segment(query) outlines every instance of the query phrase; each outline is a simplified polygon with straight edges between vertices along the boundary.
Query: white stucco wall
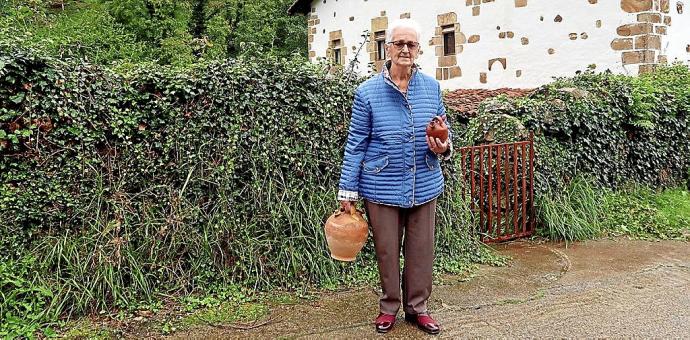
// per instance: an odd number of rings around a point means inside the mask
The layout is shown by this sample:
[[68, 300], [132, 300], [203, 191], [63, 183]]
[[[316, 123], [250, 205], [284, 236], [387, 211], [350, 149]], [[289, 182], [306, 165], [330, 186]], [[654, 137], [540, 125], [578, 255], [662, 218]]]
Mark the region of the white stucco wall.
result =
[[[685, 0], [681, 1], [671, 1], [670, 7], [671, 25], [668, 30], [668, 39], [662, 45], [662, 52], [668, 56], [668, 62], [680, 61], [690, 64], [690, 51], [688, 51], [690, 44], [690, 0]], [[679, 3], [682, 8], [682, 13], [679, 13], [678, 8]]]
[[[330, 31], [342, 30], [344, 44], [347, 48], [346, 63], [357, 54], [353, 47], [358, 48], [363, 41], [362, 32], [371, 29], [371, 20], [384, 11], [390, 24], [405, 12], [422, 25], [423, 31], [420, 43], [424, 52], [418, 60], [423, 72], [435, 77], [438, 60], [433, 46], [428, 45], [437, 25], [437, 15], [454, 11], [464, 36], [479, 35], [481, 39], [475, 43], [465, 43], [462, 52], [457, 54], [457, 65], [461, 68], [462, 76], [440, 82], [445, 89], [466, 88], [498, 88], [502, 87], [531, 88], [550, 82], [554, 76], [573, 76], [577, 70], [584, 70], [590, 65], [596, 66], [595, 70], [602, 71], [609, 69], [617, 73], [634, 75], [638, 73], [639, 64], [623, 64], [622, 51], [612, 49], [612, 40], [618, 37], [617, 28], [623, 25], [637, 23], [637, 13], [628, 13], [621, 9], [621, 0], [528, 0], [526, 7], [516, 7], [517, 0], [496, 0], [479, 4], [479, 15], [473, 15], [473, 2], [464, 0], [316, 0], [311, 3], [318, 19], [312, 39], [311, 49], [315, 55], [314, 60], [326, 57]], [[661, 51], [656, 55], [667, 53], [669, 61], [676, 59], [687, 61], [690, 54], [686, 52], [690, 30], [690, 7], [686, 6], [683, 14], [676, 13], [676, 2], [671, 0], [672, 25], [667, 27], [668, 34], [662, 37]], [[364, 47], [358, 58], [360, 62], [355, 69], [361, 73], [368, 73], [369, 54]], [[506, 58], [506, 70], [497, 63], [489, 72], [488, 61], [495, 58]], [[514, 32], [514, 38], [499, 38], [499, 32]], [[525, 36], [530, 42], [524, 46], [520, 40]], [[482, 72], [486, 73], [486, 82], [479, 81]], [[658, 14], [658, 2], [664, 0], [653, 0]], [[571, 41], [571, 33], [576, 33], [577, 39]], [[559, 22], [555, 22], [556, 15], [563, 19]], [[521, 77], [515, 74], [520, 69]]]

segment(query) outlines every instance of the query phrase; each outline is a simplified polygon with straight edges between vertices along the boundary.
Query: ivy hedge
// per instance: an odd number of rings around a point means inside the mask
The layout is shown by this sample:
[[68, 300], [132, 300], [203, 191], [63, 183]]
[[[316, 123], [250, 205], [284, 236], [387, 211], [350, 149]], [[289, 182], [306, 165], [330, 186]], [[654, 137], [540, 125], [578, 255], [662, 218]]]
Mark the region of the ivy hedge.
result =
[[688, 178], [690, 161], [690, 71], [686, 65], [678, 64], [659, 68], [655, 72], [634, 77], [613, 74], [609, 72], [598, 73], [584, 72], [574, 77], [559, 78], [524, 97], [512, 98], [502, 96], [486, 101], [481, 105], [478, 117], [469, 123], [464, 143], [481, 143], [489, 135], [494, 142], [508, 142], [526, 138], [528, 131], [534, 131], [537, 145], [537, 183], [538, 193], [550, 189], [560, 189], [578, 174], [593, 175], [601, 186], [616, 188], [630, 181], [652, 187], [671, 187]]
[[[214, 291], [232, 283], [259, 289], [270, 287], [297, 288], [309, 285], [333, 287], [371, 276], [375, 267], [372, 244], [368, 244], [356, 265], [344, 265], [329, 258], [322, 225], [337, 206], [335, 199], [353, 92], [362, 79], [329, 73], [324, 65], [313, 65], [298, 59], [247, 58], [199, 64], [187, 69], [144, 64], [119, 72], [77, 60], [61, 60], [40, 56], [34, 52], [6, 46], [0, 51], [0, 218], [0, 259], [19, 263], [31, 263], [33, 276], [23, 278], [22, 282], [37, 282], [51, 290], [53, 317], [119, 307], [124, 308], [155, 299], [157, 294], [184, 294]], [[472, 219], [459, 193], [459, 183], [451, 172], [438, 218], [437, 247], [439, 269], [454, 270], [485, 258], [486, 253], [471, 234]], [[21, 260], [32, 255], [36, 261]]]

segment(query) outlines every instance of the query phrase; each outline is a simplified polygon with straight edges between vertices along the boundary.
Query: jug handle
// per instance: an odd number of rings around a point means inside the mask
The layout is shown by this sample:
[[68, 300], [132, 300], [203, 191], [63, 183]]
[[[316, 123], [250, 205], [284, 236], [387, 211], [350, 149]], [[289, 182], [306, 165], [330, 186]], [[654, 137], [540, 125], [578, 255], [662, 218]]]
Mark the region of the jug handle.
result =
[[351, 205], [350, 212], [351, 216], [357, 221], [359, 221], [359, 219], [356, 214], [356, 208], [353, 203], [353, 205]]
[[[355, 206], [353, 205], [352, 205], [349, 212], [352, 217], [357, 221], [360, 221], [356, 214], [357, 210]], [[345, 212], [344, 210], [340, 209], [338, 209], [335, 213], [335, 215], [336, 217], [341, 215], [341, 214]]]

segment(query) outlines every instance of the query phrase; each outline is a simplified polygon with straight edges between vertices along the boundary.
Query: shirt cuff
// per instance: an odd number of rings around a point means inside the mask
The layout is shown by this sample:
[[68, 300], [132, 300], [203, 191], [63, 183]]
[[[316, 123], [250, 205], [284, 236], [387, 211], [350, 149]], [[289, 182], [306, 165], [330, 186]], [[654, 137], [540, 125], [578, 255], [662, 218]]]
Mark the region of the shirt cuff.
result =
[[358, 192], [354, 191], [340, 190], [338, 191], [337, 200], [340, 201], [356, 201], [359, 199]]

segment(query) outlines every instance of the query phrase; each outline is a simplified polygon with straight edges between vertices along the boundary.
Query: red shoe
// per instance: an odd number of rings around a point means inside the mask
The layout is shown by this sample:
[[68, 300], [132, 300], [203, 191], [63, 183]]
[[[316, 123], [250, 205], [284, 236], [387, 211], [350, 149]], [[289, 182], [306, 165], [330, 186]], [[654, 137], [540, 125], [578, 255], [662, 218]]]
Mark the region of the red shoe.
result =
[[375, 324], [377, 332], [382, 333], [386, 333], [390, 331], [393, 327], [395, 323], [396, 319], [396, 315], [393, 315], [382, 313], [381, 312], [377, 318], [376, 317]]
[[440, 333], [440, 327], [436, 321], [427, 314], [411, 314], [405, 313], [405, 320], [411, 323], [416, 324], [418, 328], [429, 334], [435, 335]]

